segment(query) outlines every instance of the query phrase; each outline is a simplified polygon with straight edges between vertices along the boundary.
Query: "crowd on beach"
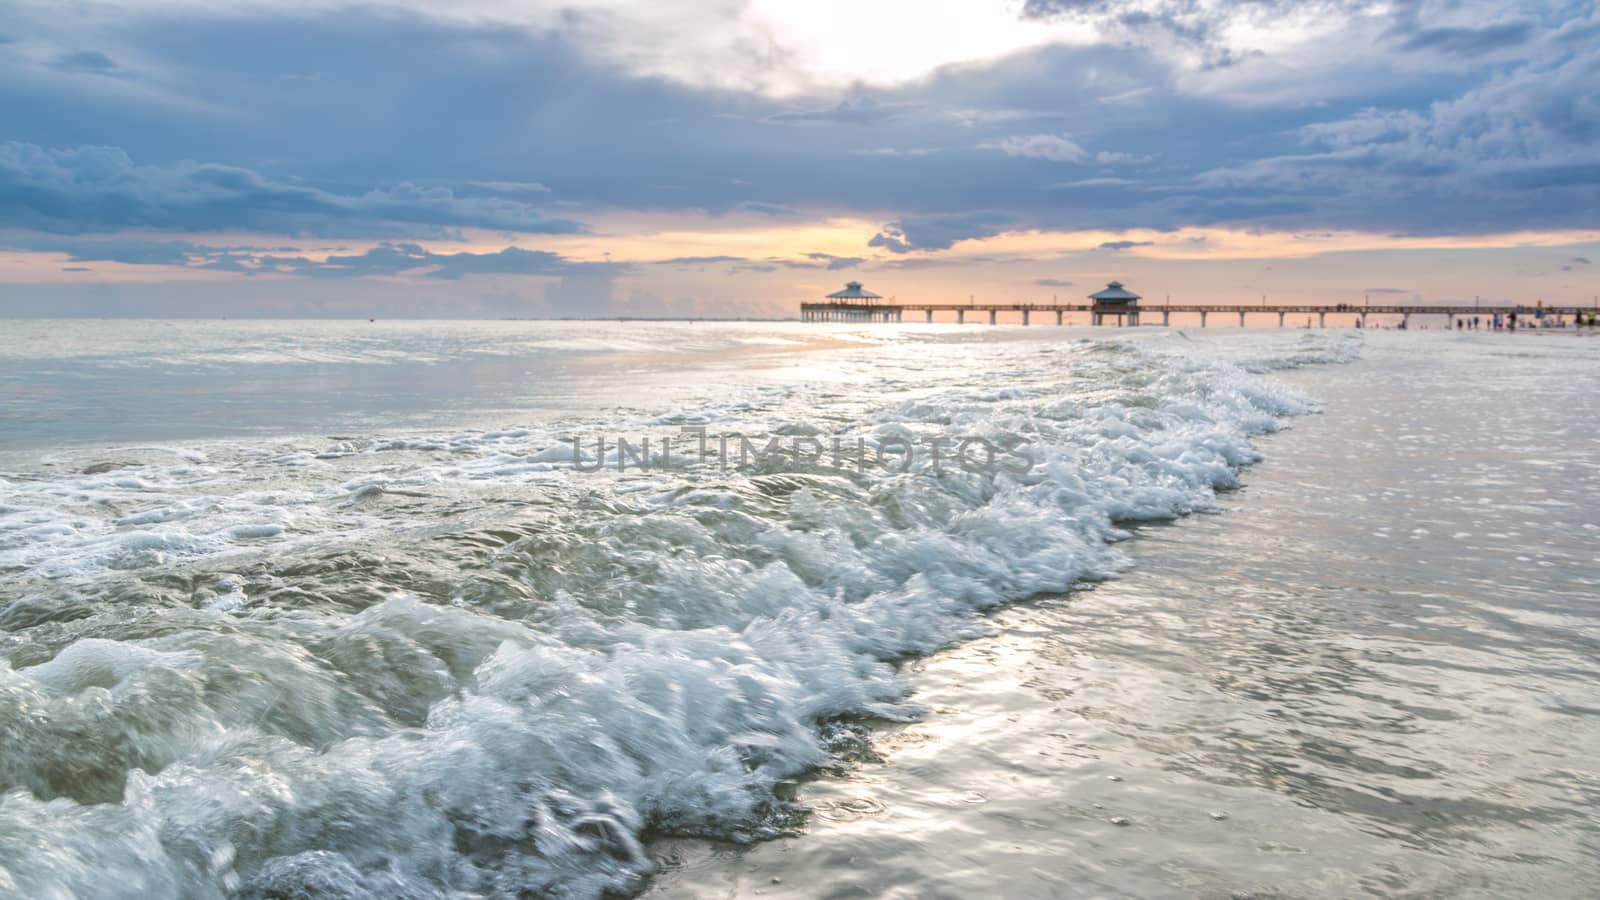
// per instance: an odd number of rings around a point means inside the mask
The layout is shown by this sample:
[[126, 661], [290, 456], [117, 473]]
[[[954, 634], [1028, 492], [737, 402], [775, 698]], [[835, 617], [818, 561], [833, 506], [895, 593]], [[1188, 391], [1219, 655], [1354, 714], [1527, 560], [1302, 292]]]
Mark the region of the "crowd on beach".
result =
[[1520, 325], [1525, 328], [1567, 328], [1600, 327], [1600, 318], [1595, 310], [1584, 311], [1578, 310], [1569, 317], [1560, 315], [1547, 315], [1543, 308], [1535, 308], [1530, 314], [1514, 312], [1483, 317], [1477, 316], [1457, 318], [1455, 325], [1457, 330], [1479, 330], [1486, 325], [1493, 331], [1515, 331]]
[[[1588, 310], [1576, 309], [1564, 314], [1546, 310], [1542, 303], [1531, 309], [1518, 308], [1513, 312], [1487, 315], [1452, 316], [1453, 330], [1472, 330], [1515, 331], [1520, 327], [1526, 329], [1564, 329], [1571, 327], [1579, 330], [1586, 328], [1600, 329], [1600, 307]], [[1338, 304], [1330, 308], [1334, 312], [1363, 312], [1368, 308], [1352, 304]], [[1359, 329], [1367, 326], [1362, 317], [1357, 319], [1355, 327]], [[1403, 330], [1407, 327], [1403, 322], [1396, 327]], [[1312, 327], [1308, 317], [1305, 328]], [[1428, 329], [1428, 325], [1422, 324], [1421, 329]]]

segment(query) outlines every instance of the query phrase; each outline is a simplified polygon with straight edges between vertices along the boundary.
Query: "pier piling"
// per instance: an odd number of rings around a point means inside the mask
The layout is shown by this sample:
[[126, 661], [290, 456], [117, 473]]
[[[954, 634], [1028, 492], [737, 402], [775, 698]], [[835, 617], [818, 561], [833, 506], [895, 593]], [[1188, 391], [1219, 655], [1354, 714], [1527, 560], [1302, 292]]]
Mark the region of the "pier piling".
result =
[[[963, 304], [882, 302], [876, 295], [860, 299], [828, 297], [829, 302], [802, 303], [800, 318], [807, 322], [903, 322], [905, 311], [922, 311], [924, 322], [933, 322], [935, 312], [954, 312], [956, 323], [965, 324], [967, 311], [987, 312], [988, 324], [996, 325], [1000, 311], [1019, 312], [1022, 325], [1031, 325], [1033, 313], [1043, 310], [1054, 313], [1057, 326], [1066, 324], [1066, 312], [1088, 312], [1092, 326], [1104, 326], [1112, 316], [1119, 325], [1138, 326], [1140, 309], [1134, 302], [1114, 306], [1097, 303], [1002, 303], [979, 307], [974, 303]], [[1439, 316], [1452, 332], [1462, 317], [1505, 315], [1525, 312], [1531, 320], [1534, 307], [1517, 305], [1478, 306], [1413, 304], [1385, 306], [1302, 304], [1261, 305], [1253, 304], [1190, 304], [1153, 307], [1161, 312], [1161, 325], [1170, 327], [1172, 313], [1196, 314], [1201, 328], [1208, 327], [1210, 313], [1238, 314], [1241, 328], [1246, 326], [1248, 312], [1276, 313], [1279, 328], [1287, 327], [1288, 314], [1306, 314], [1309, 327], [1313, 314], [1317, 328], [1328, 328], [1327, 315], [1352, 315], [1354, 328], [1367, 328], [1372, 314], [1396, 317], [1398, 326], [1409, 328], [1413, 316]], [[1589, 307], [1565, 306], [1545, 306], [1545, 316], [1564, 321], [1590, 313]]]

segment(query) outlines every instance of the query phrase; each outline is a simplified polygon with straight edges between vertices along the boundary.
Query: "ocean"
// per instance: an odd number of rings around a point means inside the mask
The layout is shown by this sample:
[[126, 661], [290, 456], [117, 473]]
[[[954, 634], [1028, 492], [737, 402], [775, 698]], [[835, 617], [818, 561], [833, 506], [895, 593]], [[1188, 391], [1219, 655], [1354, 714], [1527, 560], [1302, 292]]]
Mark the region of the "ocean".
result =
[[1600, 865], [1600, 407], [1596, 341], [1567, 334], [599, 322], [135, 322], [0, 322], [0, 895], [29, 897], [930, 896], [1589, 896]]

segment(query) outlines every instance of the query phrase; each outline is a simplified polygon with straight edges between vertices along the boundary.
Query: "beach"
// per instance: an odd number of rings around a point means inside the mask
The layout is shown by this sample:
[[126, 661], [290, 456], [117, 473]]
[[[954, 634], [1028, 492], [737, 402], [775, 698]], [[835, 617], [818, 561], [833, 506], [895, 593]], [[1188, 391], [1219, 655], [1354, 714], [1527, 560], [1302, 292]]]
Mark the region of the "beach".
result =
[[651, 895], [656, 896], [1584, 896], [1600, 856], [1592, 747], [1600, 740], [1599, 469], [1592, 339], [1538, 334], [708, 323], [24, 322], [0, 344], [0, 758], [0, 888], [25, 896], [92, 896], [110, 878], [133, 894], [195, 896]]
[[1283, 379], [1324, 403], [1322, 412], [1258, 442], [1265, 455], [1213, 514], [1138, 529], [1119, 578], [993, 613], [992, 634], [905, 665], [925, 718], [880, 729], [870, 755], [804, 784], [798, 795], [814, 812], [802, 834], [754, 847], [667, 839], [658, 852], [665, 868], [648, 896], [1423, 897], [1588, 896], [1600, 851], [1594, 804], [1600, 780], [1588, 750], [1600, 737], [1596, 658], [1600, 637], [1600, 500], [1592, 452], [1600, 439], [1584, 347], [1449, 341], [1418, 357], [1419, 336], [1370, 334], [1358, 364], [1299, 370]]

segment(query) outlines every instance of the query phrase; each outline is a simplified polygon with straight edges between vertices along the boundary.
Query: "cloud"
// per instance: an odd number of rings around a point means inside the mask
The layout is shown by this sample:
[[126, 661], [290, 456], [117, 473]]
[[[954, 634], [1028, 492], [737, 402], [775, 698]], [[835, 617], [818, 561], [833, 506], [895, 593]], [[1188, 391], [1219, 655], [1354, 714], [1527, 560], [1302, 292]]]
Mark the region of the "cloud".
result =
[[[296, 272], [306, 274], [322, 274], [320, 270], [331, 265], [300, 256], [282, 257], [279, 253], [300, 253], [300, 249], [290, 246], [264, 247], [245, 245], [207, 245], [184, 240], [153, 240], [137, 238], [89, 238], [46, 236], [20, 236], [12, 238], [0, 238], [0, 250], [64, 254], [69, 262], [107, 262], [137, 266], [162, 266], [259, 274], [270, 272]], [[336, 274], [350, 257], [330, 256], [332, 272]], [[417, 258], [429, 255], [417, 245], [382, 245], [406, 248]]]
[[1196, 51], [1194, 63], [1204, 68], [1221, 69], [1262, 51], [1250, 43], [1277, 27], [1304, 22], [1310, 31], [1318, 24], [1333, 21], [1359, 21], [1358, 16], [1367, 5], [1366, 0], [1253, 0], [1247, 3], [1217, 3], [1206, 0], [1025, 0], [1022, 10], [1024, 18], [1049, 21], [1069, 21], [1090, 25], [1108, 41], [1144, 44], [1171, 45], [1180, 50]]
[[924, 103], [905, 101], [883, 101], [870, 96], [847, 99], [831, 107], [822, 109], [790, 109], [768, 115], [764, 121], [791, 124], [840, 124], [864, 126], [877, 124], [900, 118], [925, 107]]
[[791, 207], [775, 204], [752, 201], [747, 201], [739, 204], [740, 209], [772, 216], [792, 216], [799, 215], [797, 211]]
[[994, 211], [977, 211], [947, 216], [907, 217], [888, 224], [867, 242], [869, 247], [881, 248], [897, 254], [919, 251], [932, 251], [948, 249], [958, 241], [991, 237], [1001, 233], [1019, 220], [1013, 214]]
[[[586, 219], [615, 236], [670, 215], [775, 215], [767, 229], [814, 214], [888, 223], [860, 236], [876, 252], [828, 259], [724, 258], [681, 265], [835, 269], [943, 265], [913, 260], [1006, 232], [1091, 230], [1129, 234], [1194, 226], [1447, 234], [1590, 227], [1600, 202], [1600, 115], [1594, 90], [1600, 22], [1592, 13], [1520, 3], [1508, 14], [1487, 0], [1397, 4], [1393, 15], [1370, 15], [1370, 1], [1091, 0], [1029, 3], [1032, 13], [1088, 18], [1072, 42], [996, 53], [897, 82], [794, 84], [780, 99], [757, 84], [763, 53], [774, 72], [798, 65], [780, 45], [748, 45], [737, 73], [649, 77], [676, 56], [711, 59], [706, 8], [659, 12], [663, 20], [629, 33], [620, 23], [649, 9], [560, 14], [547, 2], [420, 11], [385, 3], [379, 16], [339, 0], [320, 0], [291, 15], [254, 2], [224, 14], [196, 7], [177, 17], [125, 3], [92, 33], [79, 31], [59, 4], [28, 4], [4, 28], [26, 42], [0, 54], [0, 117], [17, 143], [0, 145], [0, 220], [9, 235], [187, 237], [199, 248], [129, 247], [91, 251], [242, 276], [265, 271], [335, 282], [382, 276], [435, 287], [492, 275], [567, 278], [576, 262], [516, 254], [368, 253], [373, 244], [437, 243], [470, 230], [506, 235], [492, 244], [539, 252], [524, 235], [584, 231]], [[353, 246], [330, 265], [317, 250], [224, 250], [207, 232], [337, 236]], [[52, 66], [53, 52], [91, 47], [127, 78], [68, 77]], [[666, 264], [639, 267], [665, 283], [681, 276]], [[1494, 27], [1531, 22], [1526, 41]]]
[[544, 290], [544, 299], [550, 314], [556, 316], [583, 318], [616, 313], [618, 305], [616, 297], [615, 273], [601, 270], [574, 273], [546, 286]]
[[77, 51], [60, 54], [51, 60], [50, 67], [59, 71], [84, 74], [111, 75], [120, 73], [120, 66], [107, 55], [99, 51]]
[[417, 244], [384, 244], [357, 255], [334, 255], [321, 262], [302, 259], [284, 260], [265, 257], [260, 263], [302, 275], [339, 278], [378, 275], [416, 274], [430, 279], [457, 280], [468, 276], [493, 275], [614, 277], [628, 271], [629, 267], [623, 264], [574, 262], [549, 251], [530, 250], [513, 246], [494, 252], [478, 253], [462, 252], [441, 254], [427, 250]]
[[1154, 156], [1150, 154], [1135, 154], [1123, 152], [1115, 152], [1101, 151], [1095, 155], [1095, 162], [1104, 165], [1140, 164], [1153, 162]]
[[753, 272], [768, 273], [784, 269], [812, 269], [839, 270], [853, 268], [866, 260], [859, 257], [841, 257], [824, 253], [805, 253], [803, 259], [788, 259], [777, 257], [754, 259], [739, 256], [719, 255], [676, 257], [654, 261], [653, 265], [686, 268], [703, 268], [708, 266], [727, 265], [729, 274]]
[[872, 237], [868, 242], [869, 247], [886, 249], [893, 253], [906, 253], [914, 249], [912, 244], [907, 240], [897, 224], [892, 224], [887, 226]]
[[114, 239], [87, 243], [68, 244], [34, 243], [30, 249], [51, 249], [66, 253], [70, 262], [113, 262], [134, 265], [187, 265], [191, 257], [204, 252], [204, 248], [186, 241], [154, 241], [135, 239]]
[[465, 184], [469, 186], [499, 193], [513, 194], [548, 193], [551, 189], [540, 183], [534, 182], [502, 181], [470, 181]]
[[709, 256], [690, 256], [669, 258], [656, 261], [656, 265], [679, 266], [699, 266], [730, 263], [740, 263], [748, 261], [745, 257], [720, 255], [713, 255]]
[[1587, 227], [1593, 224], [1592, 211], [1600, 202], [1600, 100], [1591, 87], [1600, 77], [1600, 44], [1572, 53], [1534, 61], [1495, 76], [1455, 98], [1431, 104], [1424, 110], [1366, 108], [1346, 117], [1304, 125], [1298, 133], [1310, 151], [1263, 158], [1242, 165], [1204, 173], [1199, 180], [1208, 189], [1228, 189], [1239, 193], [1306, 198], [1325, 224], [1378, 221], [1421, 232], [1503, 230], [1509, 227]]
[[1535, 24], [1527, 20], [1478, 27], [1445, 27], [1421, 28], [1408, 32], [1402, 42], [1403, 48], [1413, 50], [1425, 49], [1451, 54], [1480, 54], [1526, 44], [1535, 34]]
[[[1203, 17], [1195, 15], [1204, 9], [1195, 0], [1168, 0], [1164, 2], [1137, 3], [1126, 0], [1025, 0], [1022, 9], [1023, 17], [1035, 19], [1068, 18], [1083, 20], [1105, 20], [1118, 21], [1135, 28], [1157, 24], [1198, 39], [1210, 33], [1214, 22], [1224, 19], [1227, 15], [1221, 10], [1210, 11]], [[1188, 19], [1192, 24], [1178, 25], [1179, 18]]]
[[1572, 263], [1580, 265], [1587, 265], [1591, 264], [1591, 260], [1586, 257], [1580, 256], [1576, 256], [1571, 259]]
[[[1170, 41], [1208, 51], [1198, 59], [1203, 67], [1224, 68], [1285, 39], [1271, 30], [1306, 31], [1313, 38], [1335, 30], [1342, 24], [1353, 31], [1375, 16], [1371, 0], [1253, 0], [1241, 3], [1218, 3], [1207, 0], [1024, 0], [1022, 16], [1039, 20], [1068, 20], [1096, 25], [1104, 40], [1149, 43]], [[1465, 49], [1521, 44], [1528, 39], [1536, 23], [1520, 20], [1481, 26], [1455, 26], [1431, 23], [1447, 15], [1496, 14], [1504, 4], [1483, 0], [1454, 0], [1434, 5], [1417, 0], [1409, 0], [1384, 9], [1391, 36], [1401, 38], [1401, 49]], [[1347, 55], [1360, 47], [1342, 48]]]
[[1364, 288], [1363, 293], [1386, 294], [1411, 294], [1413, 291], [1406, 289], [1383, 287]]
[[1185, 90], [1263, 108], [1324, 103], [1339, 106], [1356, 97], [1432, 94], [1428, 99], [1440, 99], [1440, 90], [1457, 89], [1487, 73], [1473, 69], [1488, 62], [1531, 61], [1559, 54], [1558, 40], [1581, 42], [1590, 36], [1564, 37], [1585, 30], [1574, 23], [1594, 24], [1589, 10], [1566, 0], [1405, 0], [1381, 5], [1370, 0], [1251, 0], [1231, 3], [1212, 0], [1024, 0], [1023, 17], [1080, 28], [1094, 34], [1098, 42], [1152, 52]]
[[896, 258], [876, 264], [871, 270], [906, 270], [910, 271], [955, 268], [974, 268], [1012, 261], [1002, 257], [989, 255], [955, 257], [945, 256], [920, 256]]
[[1110, 241], [1101, 243], [1097, 249], [1104, 249], [1119, 252], [1135, 247], [1152, 246], [1154, 242], [1146, 241], [1117, 240], [1119, 241]]
[[93, 271], [92, 268], [79, 266], [68, 266], [60, 268], [62, 272], [70, 272], [74, 273], [81, 272], [88, 272]]
[[979, 149], [992, 149], [1001, 151], [1010, 156], [1042, 159], [1057, 162], [1080, 162], [1088, 158], [1088, 153], [1066, 135], [1039, 134], [1026, 136], [1012, 136], [996, 141], [979, 144]]
[[1131, 179], [1114, 177], [1096, 177], [1094, 178], [1082, 179], [1066, 182], [1058, 182], [1049, 186], [1054, 189], [1093, 188], [1109, 188], [1122, 187], [1141, 184], [1139, 182]]
[[856, 149], [849, 152], [859, 155], [897, 157], [895, 156], [926, 156], [938, 152], [936, 149], [924, 147], [901, 148], [889, 147], [879, 147], [875, 148]]
[[[907, 40], [906, 29], [918, 14], [907, 4], [862, 4], [832, 12], [729, 0], [712, 0], [670, 7], [633, 0], [573, 6], [560, 0], [465, 0], [443, 5], [410, 0], [316, 0], [292, 5], [302, 19], [357, 20], [375, 29], [394, 19], [423, 18], [440, 30], [474, 28], [515, 33], [537, 39], [558, 36], [571, 43], [577, 63], [633, 78], [712, 92], [786, 97], [791, 114], [834, 111], [833, 121], [848, 121], [853, 111], [883, 97], [872, 94], [1051, 43], [1093, 41], [1115, 48], [1171, 44], [1204, 52], [1173, 54], [1175, 67], [1215, 66], [1275, 50], [1291, 35], [1308, 44], [1343, 31], [1375, 30], [1387, 19], [1417, 20], [1419, 27], [1476, 26], [1503, 18], [1489, 0], [1409, 1], [1378, 7], [1369, 0], [1252, 0], [1235, 4], [1205, 0], [1026, 0], [1021, 11], [1027, 21], [1018, 23], [1016, 3], [967, 3], [940, 10], [938, 27], [917, 41]], [[112, 33], [126, 33], [144, 20], [160, 20], [163, 28], [176, 19], [204, 16], [207, 3], [108, 4], [94, 22]], [[277, 4], [248, 0], [228, 6], [228, 14], [242, 20], [272, 19]], [[329, 68], [286, 54], [297, 62], [269, 73], [276, 80], [307, 72], [330, 76]], [[44, 17], [61, 31], [78, 25], [69, 6]], [[1573, 13], [1552, 3], [1522, 2], [1546, 17]], [[495, 48], [478, 45], [471, 55], [486, 58]], [[414, 67], [426, 57], [401, 56]]]
[[[0, 205], [6, 224], [68, 233], [140, 228], [201, 232], [218, 228], [395, 240], [436, 240], [468, 228], [538, 233], [583, 215], [561, 210], [740, 212], [743, 202], [796, 210], [891, 211], [904, 218], [938, 218], [994, 209], [1015, 217], [1015, 226], [1054, 230], [1236, 224], [1254, 227], [1391, 227], [1390, 211], [1346, 200], [1341, 184], [1304, 184], [1251, 166], [1294, 168], [1292, 157], [1329, 154], [1299, 129], [1349, 118], [1360, 103], [1280, 102], [1265, 74], [1236, 73], [1198, 86], [1189, 63], [1151, 45], [1046, 46], [934, 71], [917, 82], [801, 92], [780, 100], [750, 92], [706, 89], [600, 63], [587, 43], [594, 17], [568, 25], [556, 15], [538, 30], [505, 27], [495, 16], [418, 15], [393, 8], [374, 18], [329, 0], [318, 13], [288, 16], [253, 7], [224, 17], [197, 11], [176, 21], [127, 12], [105, 54], [142, 61], [137, 85], [119, 82], [116, 95], [88, 79], [38, 79], [0, 59], [0, 121], [28, 123], [17, 136], [40, 148], [118, 147], [130, 159], [182, 182], [183, 159], [206, 147], [205, 161], [249, 171], [272, 187], [319, 192], [344, 204], [313, 198], [229, 199], [182, 210], [139, 194], [132, 203], [100, 187], [95, 203], [50, 197], [58, 216]], [[1381, 55], [1405, 54], [1406, 79], [1373, 76], [1373, 112], [1385, 120], [1429, 114], [1444, 86], [1472, 85], [1493, 73], [1462, 74], [1431, 51], [1420, 65], [1390, 42]], [[1491, 201], [1449, 191], [1437, 197], [1412, 196], [1405, 228], [1430, 231], [1490, 228]], [[1061, 194], [1039, 190], [1041, 156], [1009, 155], [1002, 148], [1076, 158], [1061, 140], [1085, 152], [1076, 164], [1112, 167], [1127, 183], [1062, 180], [1093, 201], [1063, 204]], [[365, 195], [395, 193], [402, 184], [450, 195], [394, 202], [427, 207], [400, 215], [362, 208]], [[1582, 165], [1502, 175], [1502, 193], [1585, 175]], [[1569, 204], [1523, 205], [1520, 215], [1531, 224], [1574, 215]], [[1358, 79], [1318, 68], [1319, 83], [1344, 91]], [[1106, 14], [1168, 7], [1142, 1], [1105, 5]], [[1562, 26], [1567, 56], [1589, 46]], [[1436, 209], [1471, 204], [1483, 214], [1463, 217]], [[1158, 181], [1138, 168], [1146, 158], [1162, 160]], [[1420, 170], [1439, 161], [1421, 153], [1404, 162]], [[276, 77], [286, 73], [320, 73], [316, 83]], [[1203, 5], [1169, 7], [1175, 13], [1205, 15]], [[1446, 82], [1425, 74], [1448, 65], [1453, 73]], [[1360, 59], [1350, 65], [1366, 78], [1373, 70]], [[1329, 32], [1328, 48], [1349, 36]], [[1329, 19], [1321, 27], [1357, 29]]]
[[855, 268], [866, 260], [861, 257], [842, 257], [820, 252], [805, 253], [807, 259], [825, 263], [825, 268], [830, 271], [845, 270]]
[[48, 150], [32, 143], [0, 142], [0, 216], [13, 224], [44, 231], [75, 233], [128, 228], [186, 231], [245, 229], [287, 233], [364, 236], [395, 232], [435, 233], [443, 227], [472, 227], [524, 233], [572, 233], [586, 230], [580, 222], [547, 217], [531, 205], [502, 197], [460, 197], [446, 187], [421, 187], [407, 182], [350, 195], [270, 178], [247, 168], [188, 160], [164, 166], [137, 165], [121, 147], [89, 146]]
[[1065, 280], [1054, 278], [1041, 278], [1034, 281], [1035, 285], [1043, 287], [1068, 287], [1073, 286], [1073, 282], [1069, 280]]
[[427, 262], [435, 267], [427, 277], [454, 280], [469, 275], [507, 274], [518, 275], [563, 275], [571, 273], [578, 265], [570, 262], [558, 254], [547, 251], [529, 250], [512, 246], [497, 252], [477, 254], [462, 252], [451, 254], [430, 254]]
[[[208, 220], [232, 229], [272, 230], [370, 239], [437, 240], [466, 227], [522, 230], [505, 212], [551, 219], [588, 219], [574, 210], [737, 213], [746, 201], [791, 209], [893, 210], [910, 216], [970, 210], [975, 189], [993, 192], [996, 207], [1023, 213], [1056, 204], [1037, 195], [1031, 160], [971, 151], [975, 144], [1012, 135], [1020, 123], [1065, 117], [1096, 99], [1071, 83], [1073, 73], [1108, 62], [1081, 48], [1044, 48], [1027, 57], [941, 74], [937, 80], [891, 88], [856, 87], [845, 96], [807, 95], [780, 101], [761, 96], [702, 90], [596, 67], [560, 29], [543, 35], [405, 14], [281, 16], [253, 9], [219, 18], [198, 11], [179, 20], [128, 23], [111, 55], [142, 59], [138, 96], [69, 83], [70, 97], [47, 94], [0, 58], [0, 81], [21, 86], [0, 92], [0, 120], [31, 123], [19, 137], [40, 148], [117, 147], [139, 168], [178, 169], [186, 157], [246, 170], [275, 185], [313, 190], [351, 200], [406, 184], [450, 192], [456, 205], [502, 206], [491, 216], [459, 215], [468, 225], [318, 219], [298, 212], [223, 215], [227, 208], [206, 211]], [[849, 119], [819, 127], [762, 127], [769, 115], [789, 119]], [[49, 222], [49, 230], [82, 232], [122, 228], [101, 214], [97, 225]], [[1096, 82], [1125, 90], [1135, 76], [1115, 71]], [[286, 70], [321, 73], [318, 82], [277, 78]], [[895, 155], [859, 153], [862, 148], [898, 148]], [[1143, 151], [1145, 144], [1117, 139], [1120, 149]], [[203, 223], [173, 229], [210, 231]]]
[[476, 275], [566, 276], [585, 273], [604, 272], [613, 276], [631, 272], [629, 264], [574, 261], [552, 252], [510, 246], [496, 252], [437, 253], [414, 243], [384, 243], [358, 254], [330, 254], [320, 260], [305, 256], [279, 256], [278, 252], [295, 248], [265, 248], [245, 246], [213, 246], [184, 241], [159, 241], [128, 239], [35, 238], [0, 240], [0, 249], [62, 253], [72, 262], [109, 262], [140, 266], [170, 266], [199, 270], [230, 271], [250, 275], [273, 274], [335, 279], [374, 276], [414, 275], [433, 279], [454, 280]]

